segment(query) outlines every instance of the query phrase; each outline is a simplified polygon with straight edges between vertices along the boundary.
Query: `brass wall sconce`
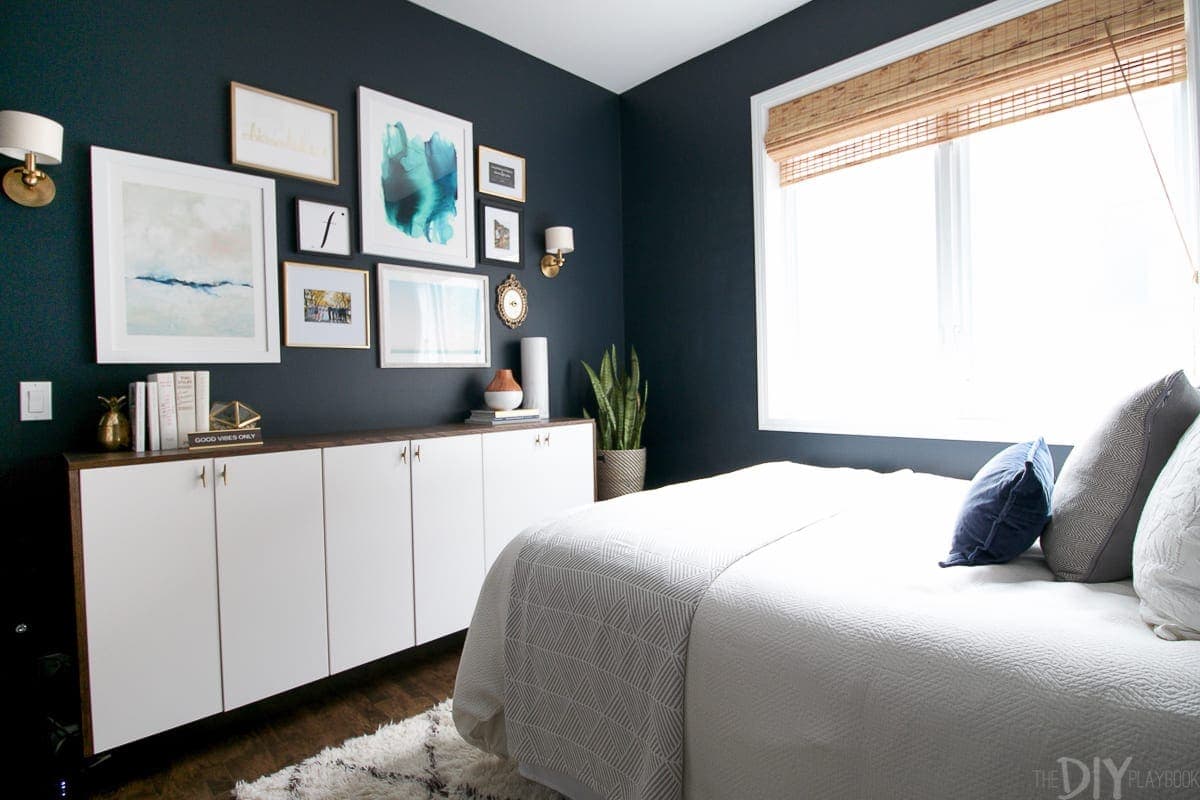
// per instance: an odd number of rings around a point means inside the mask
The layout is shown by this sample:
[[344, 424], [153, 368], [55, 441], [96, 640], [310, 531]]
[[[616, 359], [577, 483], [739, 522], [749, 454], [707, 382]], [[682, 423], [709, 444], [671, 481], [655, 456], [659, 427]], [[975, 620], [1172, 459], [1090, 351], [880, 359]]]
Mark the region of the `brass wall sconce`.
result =
[[557, 276], [565, 261], [564, 255], [573, 252], [574, 247], [573, 234], [573, 228], [565, 226], [555, 226], [545, 229], [545, 250], [547, 255], [543, 256], [540, 263], [542, 274], [549, 278]]
[[3, 190], [14, 202], [27, 207], [39, 207], [47, 205], [54, 199], [56, 191], [55, 183], [38, 165], [39, 160], [44, 166], [61, 164], [63, 132], [61, 124], [44, 117], [22, 111], [4, 110], [0, 112], [0, 154], [22, 161], [25, 165], [12, 168], [5, 173], [2, 182]]

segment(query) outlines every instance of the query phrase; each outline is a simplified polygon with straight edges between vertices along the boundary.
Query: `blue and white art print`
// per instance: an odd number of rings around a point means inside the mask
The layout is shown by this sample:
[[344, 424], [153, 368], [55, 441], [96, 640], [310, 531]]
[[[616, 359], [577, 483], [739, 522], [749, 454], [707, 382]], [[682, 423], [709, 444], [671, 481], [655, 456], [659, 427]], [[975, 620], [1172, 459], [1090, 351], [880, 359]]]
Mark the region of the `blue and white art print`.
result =
[[266, 363], [279, 361], [274, 182], [268, 179], [95, 147], [92, 151], [93, 226], [97, 339], [98, 363]]
[[380, 367], [490, 367], [489, 293], [487, 276], [385, 264], [378, 264]]
[[460, 267], [475, 268], [474, 217], [474, 182], [470, 162], [473, 146], [472, 123], [363, 87], [359, 87], [359, 139], [362, 242], [364, 252]]

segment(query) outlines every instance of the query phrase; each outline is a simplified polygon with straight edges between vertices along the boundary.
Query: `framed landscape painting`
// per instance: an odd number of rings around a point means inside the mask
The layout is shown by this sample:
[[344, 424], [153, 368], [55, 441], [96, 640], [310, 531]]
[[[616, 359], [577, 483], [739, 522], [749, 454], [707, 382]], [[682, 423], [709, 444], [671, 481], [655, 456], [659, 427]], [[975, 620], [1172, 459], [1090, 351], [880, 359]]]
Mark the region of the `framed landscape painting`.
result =
[[470, 160], [473, 150], [472, 123], [363, 87], [359, 87], [359, 140], [362, 250], [368, 253], [467, 268], [475, 267], [474, 183]]
[[280, 359], [276, 250], [275, 184], [271, 179], [92, 146], [92, 189], [97, 363], [277, 363]]
[[291, 262], [284, 262], [285, 347], [348, 348], [366, 349], [370, 347], [370, 310], [369, 271]]
[[490, 367], [489, 293], [487, 276], [386, 264], [378, 264], [378, 283], [380, 367]]

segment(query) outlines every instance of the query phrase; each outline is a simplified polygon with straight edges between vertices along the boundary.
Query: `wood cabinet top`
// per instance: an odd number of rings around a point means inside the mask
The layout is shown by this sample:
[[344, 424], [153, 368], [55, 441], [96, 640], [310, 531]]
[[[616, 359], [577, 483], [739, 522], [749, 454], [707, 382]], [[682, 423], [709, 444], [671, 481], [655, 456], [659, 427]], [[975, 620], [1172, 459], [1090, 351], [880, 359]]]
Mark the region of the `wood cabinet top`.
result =
[[570, 425], [595, 425], [593, 420], [578, 418], [556, 418], [532, 422], [510, 423], [499, 425], [474, 425], [462, 423], [420, 427], [408, 427], [349, 433], [264, 438], [263, 444], [256, 446], [235, 446], [198, 450], [180, 449], [137, 452], [132, 451], [68, 453], [63, 454], [69, 471], [75, 471], [84, 469], [219, 457], [387, 442], [425, 439], [474, 434], [486, 434], [517, 430], [532, 430]]

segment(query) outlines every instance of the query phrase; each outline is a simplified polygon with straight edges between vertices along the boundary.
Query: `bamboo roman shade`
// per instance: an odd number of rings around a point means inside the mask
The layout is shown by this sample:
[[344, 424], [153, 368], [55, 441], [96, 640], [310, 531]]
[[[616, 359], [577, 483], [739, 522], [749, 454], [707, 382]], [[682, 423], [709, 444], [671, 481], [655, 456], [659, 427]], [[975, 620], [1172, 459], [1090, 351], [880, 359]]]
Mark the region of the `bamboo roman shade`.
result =
[[780, 184], [787, 185], [834, 170], [986, 129], [1112, 96], [1123, 92], [1181, 81], [1187, 76], [1183, 0], [1065, 0], [769, 109], [766, 150], [780, 167]]

